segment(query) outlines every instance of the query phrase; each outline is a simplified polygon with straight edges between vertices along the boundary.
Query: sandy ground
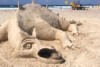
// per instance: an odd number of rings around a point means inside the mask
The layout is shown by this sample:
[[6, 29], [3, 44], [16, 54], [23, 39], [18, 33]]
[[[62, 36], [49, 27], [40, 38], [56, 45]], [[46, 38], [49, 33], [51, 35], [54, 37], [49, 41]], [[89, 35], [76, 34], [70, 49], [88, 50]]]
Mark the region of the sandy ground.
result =
[[[62, 17], [63, 17], [67, 19], [68, 20], [74, 20], [78, 22], [81, 22], [82, 24], [83, 25], [79, 26], [80, 35], [78, 36], [74, 36], [73, 39], [75, 38], [75, 42], [74, 40], [73, 43], [76, 47], [77, 48], [70, 49], [68, 48], [64, 49], [60, 48], [59, 42], [41, 42], [44, 43], [48, 43], [54, 45], [58, 51], [62, 53], [62, 55], [66, 60], [66, 62], [62, 64], [47, 64], [40, 62], [36, 59], [32, 58], [15, 58], [11, 55], [14, 50], [15, 49], [13, 49], [9, 46], [9, 42], [8, 41], [4, 42], [3, 41], [0, 45], [0, 67], [100, 67], [100, 29], [99, 31], [100, 27], [100, 9], [94, 8], [96, 9], [91, 8], [93, 9], [83, 10], [78, 10], [64, 9], [58, 10], [60, 9], [52, 10], [54, 13], [59, 13], [61, 18]], [[0, 24], [1, 24], [6, 20], [12, 17], [12, 15], [16, 12], [14, 11], [0, 11]], [[69, 34], [71, 37], [72, 39], [72, 36], [73, 35]]]

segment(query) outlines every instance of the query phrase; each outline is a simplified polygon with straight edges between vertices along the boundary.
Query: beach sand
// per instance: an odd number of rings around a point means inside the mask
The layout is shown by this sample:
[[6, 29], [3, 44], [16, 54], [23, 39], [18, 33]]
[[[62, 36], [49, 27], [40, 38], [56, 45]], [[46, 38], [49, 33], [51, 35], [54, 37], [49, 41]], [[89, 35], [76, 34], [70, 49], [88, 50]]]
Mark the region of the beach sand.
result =
[[[77, 48], [70, 49], [68, 48], [64, 49], [60, 48], [59, 42], [42, 42], [45, 43], [53, 44], [56, 49], [60, 52], [61, 52], [62, 56], [65, 58], [66, 62], [62, 64], [47, 64], [40, 62], [36, 59], [32, 58], [15, 58], [11, 55], [14, 50], [15, 49], [13, 49], [9, 46], [9, 42], [8, 41], [4, 42], [3, 41], [0, 45], [0, 67], [100, 67], [100, 9], [98, 8], [90, 8], [92, 9], [84, 10], [79, 10], [63, 9], [52, 9], [53, 12], [57, 14], [58, 12], [60, 16], [60, 17], [64, 17], [67, 20], [74, 20], [78, 22], [81, 22], [82, 24], [82, 25], [78, 27], [80, 32], [80, 35], [78, 36], [74, 36], [75, 41], [73, 41], [73, 43], [76, 47]], [[12, 17], [13, 14], [14, 16], [15, 11], [0, 11], [0, 24], [4, 23], [4, 21], [5, 21]], [[72, 36], [71, 34], [68, 35]]]

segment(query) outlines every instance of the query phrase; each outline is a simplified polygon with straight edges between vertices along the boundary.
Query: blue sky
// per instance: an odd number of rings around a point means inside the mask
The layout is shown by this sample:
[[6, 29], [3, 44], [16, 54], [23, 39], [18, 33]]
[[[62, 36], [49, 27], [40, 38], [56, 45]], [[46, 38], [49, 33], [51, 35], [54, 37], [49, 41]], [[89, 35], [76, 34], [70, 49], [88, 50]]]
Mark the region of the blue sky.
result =
[[[17, 4], [17, 0], [0, 0], [0, 5], [16, 5]], [[21, 5], [22, 4], [31, 3], [32, 0], [20, 0]]]
[[[48, 3], [48, 5], [65, 5], [65, 0], [36, 0], [36, 2], [42, 4], [43, 5]], [[76, 0], [74, 1], [79, 2], [81, 4], [100, 4], [100, 0]], [[17, 4], [17, 0], [0, 0], [0, 5], [8, 5], [6, 4], [10, 5], [8, 4], [13, 5]], [[20, 3], [23, 4], [27, 3], [31, 3], [32, 0], [20, 0]], [[69, 0], [68, 0], [70, 2], [75, 0]]]

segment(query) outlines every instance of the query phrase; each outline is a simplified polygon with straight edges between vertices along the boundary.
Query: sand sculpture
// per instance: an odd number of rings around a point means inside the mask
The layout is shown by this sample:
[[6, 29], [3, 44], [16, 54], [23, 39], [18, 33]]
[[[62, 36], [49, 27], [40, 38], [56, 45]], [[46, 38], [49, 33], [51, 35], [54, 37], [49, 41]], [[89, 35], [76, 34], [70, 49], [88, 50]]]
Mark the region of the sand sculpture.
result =
[[9, 18], [9, 20], [0, 26], [0, 42], [4, 41], [8, 39], [12, 47], [15, 49], [14, 54], [16, 54], [20, 57], [29, 57], [29, 56], [37, 58], [42, 61], [49, 63], [60, 63], [64, 62], [64, 60], [59, 52], [57, 52], [54, 48], [50, 46], [42, 45], [39, 40], [39, 39], [42, 40], [58, 40], [62, 43], [61, 44], [64, 48], [68, 46], [69, 47], [73, 46], [72, 45], [72, 44], [68, 38], [64, 31], [70, 31], [74, 34], [78, 34], [78, 33], [77, 29], [76, 24], [72, 24], [64, 19], [58, 16], [48, 9], [37, 4], [26, 4], [28, 5], [20, 6], [17, 12], [15, 13], [17, 14], [12, 17], [14, 18]]

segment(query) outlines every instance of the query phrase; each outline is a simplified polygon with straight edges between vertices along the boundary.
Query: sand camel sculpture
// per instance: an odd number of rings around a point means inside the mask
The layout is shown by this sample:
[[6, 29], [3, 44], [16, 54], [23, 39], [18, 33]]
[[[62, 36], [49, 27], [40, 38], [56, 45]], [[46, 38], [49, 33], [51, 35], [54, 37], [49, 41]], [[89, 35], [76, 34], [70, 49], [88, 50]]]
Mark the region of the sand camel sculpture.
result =
[[42, 61], [50, 63], [62, 63], [64, 60], [59, 52], [58, 52], [52, 47], [44, 45], [42, 45], [38, 39], [43, 40], [59, 40], [61, 43], [63, 47], [70, 46], [72, 46], [72, 44], [68, 38], [64, 31], [70, 30], [74, 35], [74, 33], [78, 33], [77, 29], [76, 24], [70, 24], [70, 22], [66, 21], [67, 20], [61, 18], [48, 9], [37, 4], [26, 4], [28, 5], [20, 6], [19, 8], [15, 15], [10, 19], [9, 17], [9, 20], [0, 26], [0, 42], [4, 41], [8, 39], [11, 45], [15, 50], [14, 53], [18, 54], [18, 56], [28, 56], [35, 57]]

